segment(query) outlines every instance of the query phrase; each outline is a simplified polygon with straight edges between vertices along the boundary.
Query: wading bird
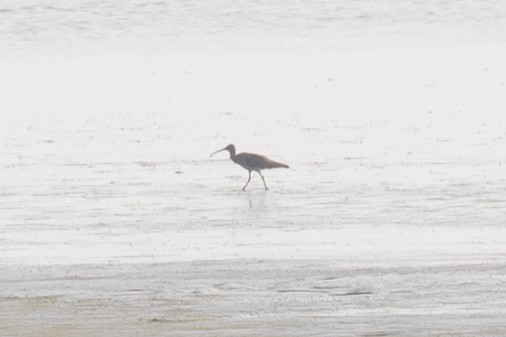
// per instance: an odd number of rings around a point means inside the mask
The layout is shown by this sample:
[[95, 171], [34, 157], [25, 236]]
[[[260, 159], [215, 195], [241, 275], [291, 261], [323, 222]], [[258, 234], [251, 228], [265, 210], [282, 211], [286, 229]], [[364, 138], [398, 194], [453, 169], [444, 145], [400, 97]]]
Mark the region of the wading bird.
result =
[[230, 144], [224, 148], [214, 152], [209, 156], [212, 156], [216, 153], [227, 150], [230, 154], [230, 157], [232, 161], [246, 169], [249, 173], [249, 177], [247, 182], [242, 189], [244, 192], [251, 179], [251, 171], [256, 171], [261, 177], [263, 181], [265, 189], [268, 190], [264, 177], [260, 171], [264, 169], [279, 168], [289, 168], [289, 166], [285, 164], [274, 161], [264, 156], [258, 154], [248, 153], [242, 153], [236, 154], [236, 150], [234, 145]]

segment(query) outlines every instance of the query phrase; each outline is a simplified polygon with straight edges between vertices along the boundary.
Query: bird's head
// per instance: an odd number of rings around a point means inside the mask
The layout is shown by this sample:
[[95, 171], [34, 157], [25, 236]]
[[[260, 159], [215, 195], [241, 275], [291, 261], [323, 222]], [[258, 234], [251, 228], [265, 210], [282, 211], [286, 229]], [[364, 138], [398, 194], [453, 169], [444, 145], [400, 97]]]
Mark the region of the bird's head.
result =
[[224, 148], [216, 151], [211, 154], [210, 156], [212, 156], [217, 153], [225, 150], [229, 152], [231, 156], [235, 155], [235, 146], [233, 144], [229, 144]]

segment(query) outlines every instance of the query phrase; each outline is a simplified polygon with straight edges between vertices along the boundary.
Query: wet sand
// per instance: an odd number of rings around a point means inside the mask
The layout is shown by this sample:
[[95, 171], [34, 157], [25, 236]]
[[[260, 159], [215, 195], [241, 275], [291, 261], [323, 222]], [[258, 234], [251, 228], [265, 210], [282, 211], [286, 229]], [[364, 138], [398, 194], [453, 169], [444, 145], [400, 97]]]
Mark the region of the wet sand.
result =
[[503, 290], [506, 282], [506, 268], [503, 263], [445, 264], [417, 266], [341, 267], [341, 261], [282, 261], [250, 260], [206, 261], [181, 263], [117, 265], [22, 266], [3, 267], [1, 277], [0, 313], [2, 318], [1, 336], [317, 336], [500, 336], [506, 331], [505, 314], [506, 294]]

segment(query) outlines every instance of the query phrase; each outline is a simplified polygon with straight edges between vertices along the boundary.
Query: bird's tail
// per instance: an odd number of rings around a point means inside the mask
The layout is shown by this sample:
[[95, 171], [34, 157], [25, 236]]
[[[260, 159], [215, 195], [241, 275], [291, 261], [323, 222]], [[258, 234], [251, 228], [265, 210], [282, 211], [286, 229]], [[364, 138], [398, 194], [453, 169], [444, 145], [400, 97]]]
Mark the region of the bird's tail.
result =
[[271, 163], [270, 163], [272, 168], [289, 168], [289, 166], [285, 164], [279, 162], [271, 161]]

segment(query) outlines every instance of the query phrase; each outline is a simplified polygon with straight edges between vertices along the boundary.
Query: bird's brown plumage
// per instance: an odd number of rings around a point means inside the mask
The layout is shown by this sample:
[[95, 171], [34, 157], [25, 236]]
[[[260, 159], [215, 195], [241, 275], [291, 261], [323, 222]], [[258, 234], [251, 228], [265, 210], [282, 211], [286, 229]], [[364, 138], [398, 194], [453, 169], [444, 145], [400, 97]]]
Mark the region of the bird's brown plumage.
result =
[[274, 161], [262, 155], [251, 153], [240, 153], [236, 155], [230, 157], [236, 163], [240, 165], [244, 168], [250, 171], [255, 170], [259, 170], [275, 168], [289, 168], [289, 166], [285, 164]]
[[248, 185], [251, 178], [251, 171], [257, 171], [263, 180], [265, 189], [268, 190], [266, 183], [264, 178], [260, 171], [265, 169], [278, 168], [289, 168], [289, 166], [285, 164], [278, 162], [272, 160], [262, 155], [251, 153], [242, 153], [236, 154], [235, 145], [231, 144], [226, 147], [211, 154], [211, 156], [216, 153], [222, 151], [229, 151], [231, 160], [246, 169], [249, 173], [249, 178], [246, 184], [243, 188], [244, 191], [247, 185]]

